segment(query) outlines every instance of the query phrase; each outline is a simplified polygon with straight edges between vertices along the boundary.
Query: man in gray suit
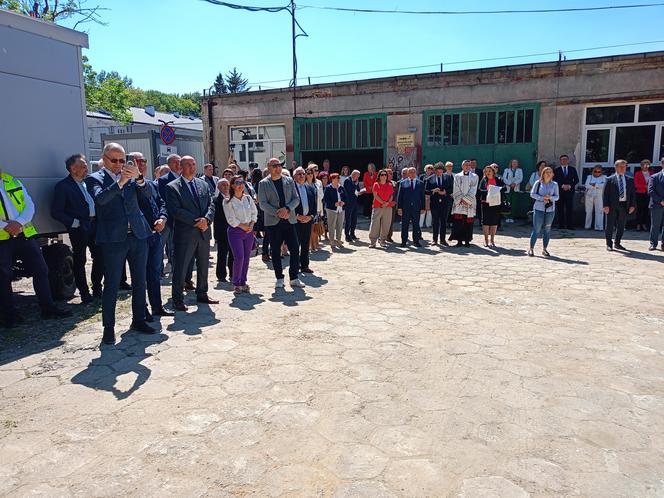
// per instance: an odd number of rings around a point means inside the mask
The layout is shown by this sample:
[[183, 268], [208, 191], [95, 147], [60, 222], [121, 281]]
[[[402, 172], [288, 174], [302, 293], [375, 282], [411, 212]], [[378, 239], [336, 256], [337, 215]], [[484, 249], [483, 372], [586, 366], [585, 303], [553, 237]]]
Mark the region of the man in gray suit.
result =
[[258, 190], [259, 194], [259, 204], [264, 213], [264, 223], [269, 237], [271, 248], [271, 257], [276, 279], [275, 288], [284, 288], [284, 277], [281, 256], [281, 246], [285, 241], [290, 255], [289, 274], [291, 288], [303, 288], [304, 284], [298, 279], [299, 267], [299, 248], [296, 227], [297, 222], [295, 209], [300, 203], [299, 197], [293, 179], [287, 176], [282, 176], [282, 166], [279, 160], [271, 157], [268, 162], [269, 175], [260, 182]]
[[169, 214], [174, 218], [174, 266], [172, 282], [172, 296], [174, 309], [178, 311], [187, 311], [183, 293], [187, 269], [192, 259], [196, 256], [197, 266], [196, 294], [198, 303], [216, 304], [220, 301], [211, 299], [208, 295], [208, 266], [210, 247], [211, 231], [210, 227], [214, 218], [215, 208], [210, 190], [205, 180], [196, 177], [196, 163], [194, 158], [190, 156], [183, 156], [180, 162], [182, 169], [181, 176], [167, 185], [166, 192], [166, 202]]

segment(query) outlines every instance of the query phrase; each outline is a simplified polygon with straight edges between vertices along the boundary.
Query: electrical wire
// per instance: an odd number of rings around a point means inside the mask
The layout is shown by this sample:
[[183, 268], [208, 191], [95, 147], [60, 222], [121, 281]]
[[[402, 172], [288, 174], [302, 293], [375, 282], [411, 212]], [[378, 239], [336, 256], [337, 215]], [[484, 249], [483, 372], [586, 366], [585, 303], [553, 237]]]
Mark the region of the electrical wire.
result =
[[[652, 41], [636, 42], [624, 44], [610, 45], [595, 47], [546, 52], [518, 55], [498, 57], [467, 60], [462, 61], [442, 62], [443, 66], [459, 65], [471, 63], [496, 61], [545, 56], [550, 55], [556, 55], [570, 53], [608, 49], [659, 43], [664, 43], [664, 40], [654, 40]], [[348, 76], [398, 71], [411, 70], [440, 67], [440, 63], [415, 66], [409, 66], [396, 68], [382, 69], [342, 73], [314, 76], [308, 78], [315, 79]], [[260, 82], [250, 83], [253, 86], [274, 83], [290, 82], [292, 79], [280, 79]]]
[[589, 7], [566, 8], [556, 9], [543, 9], [509, 10], [479, 11], [423, 11], [401, 10], [366, 9], [323, 6], [301, 5], [296, 9], [312, 9], [334, 11], [357, 13], [399, 14], [430, 15], [483, 15], [506, 14], [525, 14], [579, 12], [623, 9], [640, 8], [657, 7], [664, 6], [664, 2], [624, 5]]
[[275, 13], [289, 10], [289, 6], [277, 7], [263, 7], [249, 6], [236, 4], [225, 2], [218, 0], [201, 0], [214, 5], [226, 7], [238, 10], [244, 10], [252, 12], [264, 12]]

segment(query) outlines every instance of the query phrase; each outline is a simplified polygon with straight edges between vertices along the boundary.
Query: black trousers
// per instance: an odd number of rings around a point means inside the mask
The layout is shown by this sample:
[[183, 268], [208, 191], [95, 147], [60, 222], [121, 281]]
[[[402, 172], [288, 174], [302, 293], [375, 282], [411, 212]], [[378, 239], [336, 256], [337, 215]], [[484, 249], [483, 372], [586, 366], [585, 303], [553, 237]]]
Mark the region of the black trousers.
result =
[[48, 271], [40, 246], [34, 238], [25, 238], [22, 233], [20, 236], [0, 241], [0, 312], [9, 318], [15, 315], [15, 309], [13, 299], [13, 293], [11, 285], [12, 280], [12, 265], [15, 259], [20, 259], [26, 271], [32, 274], [34, 290], [42, 310], [48, 310], [54, 307], [48, 276]]
[[614, 229], [615, 231], [615, 243], [619, 244], [621, 242], [625, 226], [627, 214], [627, 202], [620, 202], [616, 208], [611, 208], [609, 212], [606, 216], [605, 225], [605, 235], [607, 246], [612, 247], [613, 243]]
[[197, 234], [192, 235], [189, 240], [181, 240], [176, 233], [174, 240], [174, 267], [172, 281], [172, 299], [174, 304], [182, 304], [184, 301], [184, 289], [185, 279], [189, 271], [193, 264], [193, 259], [196, 258], [196, 269], [197, 273], [196, 284], [196, 294], [198, 298], [204, 298], [208, 296], [208, 271], [210, 247], [210, 241], [205, 239]]
[[310, 264], [309, 253], [309, 246], [312, 228], [312, 221], [305, 223], [298, 222], [296, 226], [299, 248], [300, 246], [299, 257], [300, 268], [304, 269], [308, 269]]
[[344, 223], [344, 233], [347, 240], [351, 237], [355, 237], [355, 232], [357, 224], [359, 204], [359, 201], [356, 201], [355, 204], [346, 204], [344, 207], [345, 214]]
[[647, 193], [636, 193], [636, 208], [637, 224], [646, 227], [650, 227], [650, 221], [649, 202], [650, 198]]
[[233, 274], [232, 270], [234, 258], [228, 242], [227, 233], [217, 233], [216, 246], [217, 244], [217, 251], [216, 274], [217, 280], [226, 280], [227, 277], [232, 278]]
[[289, 268], [289, 276], [291, 280], [297, 279], [299, 272], [299, 251], [297, 235], [295, 225], [289, 223], [288, 220], [281, 220], [275, 225], [266, 227], [268, 234], [269, 232], [271, 251], [271, 257], [276, 279], [284, 279], [282, 263], [281, 250], [282, 243], [286, 243], [290, 255]]
[[441, 241], [445, 241], [448, 217], [450, 209], [446, 202], [439, 205], [431, 204], [433, 239], [434, 242], [438, 241], [439, 235]]
[[102, 291], [103, 269], [103, 255], [100, 247], [96, 245], [95, 241], [96, 231], [96, 225], [93, 221], [91, 228], [88, 231], [81, 228], [73, 228], [68, 231], [73, 253], [73, 268], [76, 285], [81, 296], [90, 294], [87, 280], [85, 267], [87, 259], [86, 255], [89, 248], [92, 259], [91, 281], [92, 291], [100, 294]]
[[560, 194], [560, 198], [557, 204], [557, 209], [558, 227], [561, 228], [573, 229], [573, 215], [574, 193], [573, 192], [566, 193], [561, 190]]

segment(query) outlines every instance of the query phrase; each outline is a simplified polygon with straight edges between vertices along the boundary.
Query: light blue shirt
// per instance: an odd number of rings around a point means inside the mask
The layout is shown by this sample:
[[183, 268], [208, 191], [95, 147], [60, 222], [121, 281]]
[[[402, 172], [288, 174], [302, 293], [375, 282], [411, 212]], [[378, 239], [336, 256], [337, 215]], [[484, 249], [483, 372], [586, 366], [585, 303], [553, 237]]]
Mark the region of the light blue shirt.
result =
[[303, 215], [307, 216], [309, 212], [308, 198], [306, 189], [305, 184], [300, 184], [296, 182], [296, 186], [300, 195], [300, 200], [301, 202]]
[[[538, 179], [532, 187], [530, 195], [535, 201], [534, 206], [534, 210], [546, 212], [551, 212], [555, 211], [555, 204], [559, 199], [559, 191], [558, 184], [553, 180], [548, 183], [545, 183]], [[549, 206], [545, 207], [544, 198], [546, 195], [550, 196], [552, 202]]]
[[88, 205], [89, 209], [89, 216], [94, 218], [95, 214], [95, 206], [94, 201], [88, 191], [83, 181], [79, 182], [76, 182], [82, 193]]

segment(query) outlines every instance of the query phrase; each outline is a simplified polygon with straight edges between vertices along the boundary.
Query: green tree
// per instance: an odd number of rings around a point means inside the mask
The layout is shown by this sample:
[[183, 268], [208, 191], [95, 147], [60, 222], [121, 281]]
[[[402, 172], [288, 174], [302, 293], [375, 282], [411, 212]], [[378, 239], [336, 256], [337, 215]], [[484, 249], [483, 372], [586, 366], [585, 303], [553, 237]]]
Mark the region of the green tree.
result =
[[121, 80], [125, 83], [128, 88], [132, 87], [133, 83], [132, 79], [126, 76], [121, 75], [116, 71], [107, 71], [103, 70], [98, 73], [97, 78], [98, 83], [102, 83], [104, 80], [113, 78]]
[[235, 66], [231, 71], [229, 71], [225, 78], [226, 86], [229, 93], [241, 93], [249, 91], [251, 87], [248, 87], [248, 80], [242, 77], [242, 73], [238, 72]]
[[220, 71], [216, 77], [213, 86], [217, 95], [222, 94], [228, 93], [228, 91], [224, 77], [222, 73]]
[[102, 8], [98, 5], [94, 7], [86, 7], [86, 0], [0, 0], [0, 9], [3, 9], [12, 11], [50, 22], [58, 23], [68, 19], [78, 19], [72, 28], [76, 29], [79, 24], [90, 22], [105, 25], [100, 14], [103, 11], [108, 9]]

